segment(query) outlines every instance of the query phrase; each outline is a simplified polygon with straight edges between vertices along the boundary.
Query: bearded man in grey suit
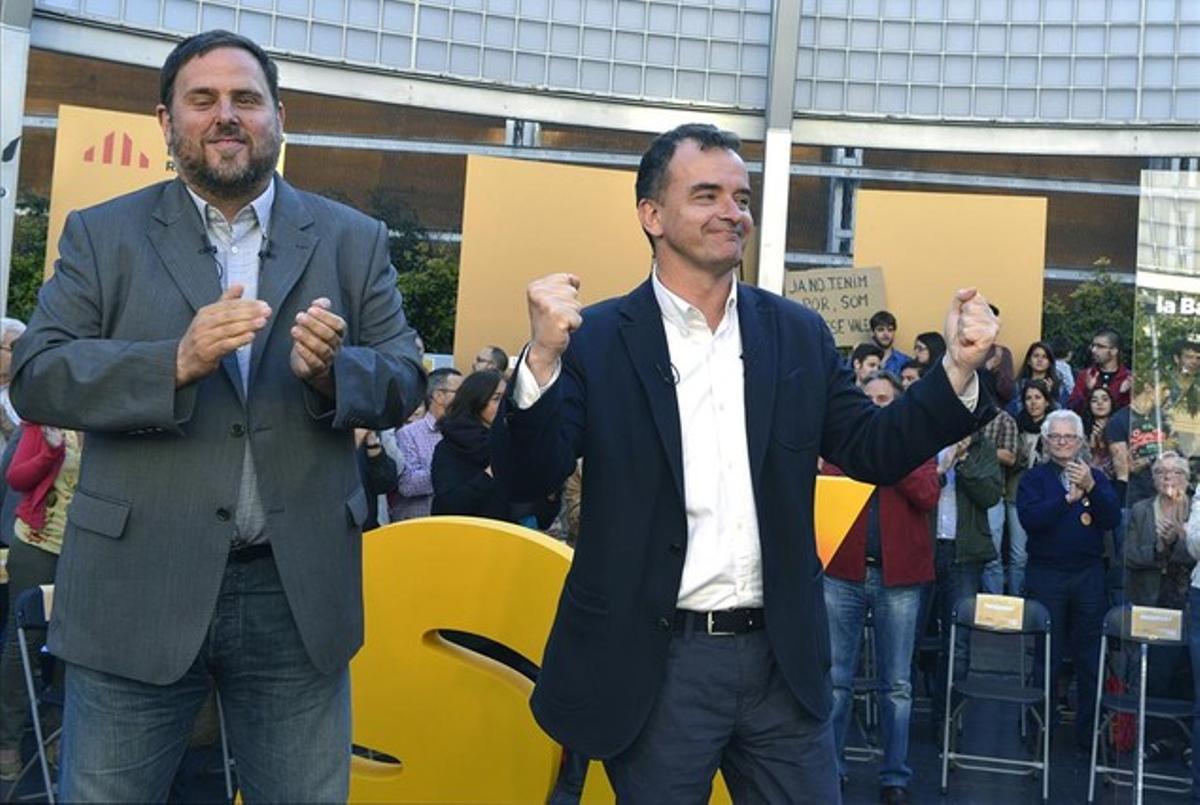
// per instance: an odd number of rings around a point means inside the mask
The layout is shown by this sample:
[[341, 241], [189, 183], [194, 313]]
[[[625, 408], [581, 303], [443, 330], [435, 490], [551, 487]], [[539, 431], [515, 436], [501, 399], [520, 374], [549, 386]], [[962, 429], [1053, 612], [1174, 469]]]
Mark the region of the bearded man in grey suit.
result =
[[87, 432], [87, 443], [59, 566], [49, 648], [68, 664], [61, 795], [67, 801], [162, 801], [187, 742], [193, 718], [213, 683], [219, 691], [244, 798], [248, 801], [345, 801], [351, 745], [348, 662], [363, 640], [360, 531], [369, 506], [356, 473], [352, 428], [381, 429], [401, 424], [423, 395], [424, 378], [412, 330], [405, 322], [383, 225], [340, 205], [296, 190], [275, 174], [284, 119], [275, 66], [255, 43], [225, 31], [209, 31], [180, 42], [163, 66], [157, 113], [180, 177], [69, 216], [60, 245], [61, 258], [14, 357], [13, 400], [25, 419]]

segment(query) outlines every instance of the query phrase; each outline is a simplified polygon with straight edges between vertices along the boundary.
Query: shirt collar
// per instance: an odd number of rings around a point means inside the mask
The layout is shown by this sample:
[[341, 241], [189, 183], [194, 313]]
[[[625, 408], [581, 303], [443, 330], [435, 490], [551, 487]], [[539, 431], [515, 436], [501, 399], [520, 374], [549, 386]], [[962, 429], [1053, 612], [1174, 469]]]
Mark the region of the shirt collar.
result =
[[[264, 237], [266, 237], [275, 195], [275, 179], [273, 175], [270, 181], [262, 193], [247, 205], [253, 212]], [[219, 211], [200, 196], [189, 186], [185, 183], [185, 187], [192, 199], [207, 229], [208, 226], [208, 210], [211, 206], [214, 214], [221, 215]], [[237, 215], [241, 215], [241, 209]], [[227, 222], [232, 225], [232, 221]]]
[[[677, 328], [681, 334], [686, 336], [692, 328], [692, 322], [698, 322], [707, 329], [707, 325], [703, 312], [667, 288], [659, 279], [657, 266], [654, 266], [651, 279], [653, 291], [664, 319], [668, 324]], [[738, 283], [735, 277], [731, 282], [729, 294], [725, 303], [725, 315], [717, 329], [721, 330], [727, 323], [736, 321], [737, 295]]]

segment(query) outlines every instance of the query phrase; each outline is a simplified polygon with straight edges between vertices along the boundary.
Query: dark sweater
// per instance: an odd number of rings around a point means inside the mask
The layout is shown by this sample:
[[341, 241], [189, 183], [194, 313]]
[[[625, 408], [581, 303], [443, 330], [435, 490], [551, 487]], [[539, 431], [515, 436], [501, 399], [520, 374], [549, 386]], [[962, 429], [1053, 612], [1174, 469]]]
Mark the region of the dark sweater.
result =
[[1079, 570], [1103, 559], [1104, 533], [1117, 527], [1120, 521], [1121, 507], [1112, 485], [1098, 469], [1091, 470], [1096, 486], [1082, 499], [1068, 505], [1059, 465], [1050, 462], [1033, 467], [1025, 474], [1018, 487], [1017, 506], [1019, 519], [1028, 535], [1027, 548], [1030, 564], [1064, 570]]

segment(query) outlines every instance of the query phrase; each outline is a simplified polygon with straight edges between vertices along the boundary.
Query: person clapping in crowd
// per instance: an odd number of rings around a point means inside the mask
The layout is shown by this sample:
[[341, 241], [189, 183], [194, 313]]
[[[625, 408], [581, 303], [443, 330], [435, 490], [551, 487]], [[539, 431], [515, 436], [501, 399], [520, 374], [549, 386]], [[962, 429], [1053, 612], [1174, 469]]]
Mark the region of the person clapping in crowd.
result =
[[1047, 415], [1055, 409], [1051, 392], [1042, 380], [1031, 380], [1026, 385], [1022, 395], [1024, 406], [1016, 418], [1019, 432], [1018, 453], [1017, 460], [1008, 474], [1006, 489], [1006, 524], [1008, 529], [1009, 543], [1008, 590], [1011, 595], [1023, 595], [1027, 557], [1027, 536], [1017, 512], [1017, 495], [1020, 483], [1026, 471], [1040, 462], [1043, 457], [1045, 446], [1042, 437], [1042, 425]]
[[[67, 520], [67, 510], [77, 484], [83, 437], [74, 431], [26, 423], [20, 430], [20, 441], [6, 474], [8, 486], [25, 495], [17, 507], [14, 528], [15, 539], [10, 547], [8, 563], [9, 582], [8, 587], [9, 604], [3, 655], [0, 659], [0, 780], [13, 780], [21, 768], [20, 745], [29, 714], [14, 618], [16, 597], [27, 589], [44, 584], [53, 584]], [[32, 657], [40, 650], [43, 640], [31, 633], [29, 647]]]
[[1114, 405], [1111, 393], [1106, 386], [1096, 386], [1088, 397], [1088, 406], [1082, 416], [1090, 456], [1089, 461], [1090, 465], [1100, 470], [1111, 480], [1115, 479], [1115, 474], [1107, 430], [1107, 426], [1114, 412]]
[[[1076, 745], [1083, 752], [1090, 748], [1100, 636], [1107, 606], [1104, 560], [1104, 532], [1118, 527], [1122, 510], [1112, 485], [1101, 471], [1091, 468], [1080, 458], [1086, 443], [1082, 420], [1073, 411], [1052, 411], [1042, 422], [1042, 434], [1048, 460], [1030, 469], [1020, 481], [1016, 511], [1028, 536], [1028, 561], [1025, 578], [1026, 596], [1045, 605], [1051, 618], [1051, 675], [1057, 679], [1065, 645], [1071, 648], [1077, 685]], [[1040, 686], [1044, 665], [1043, 644], [1039, 642], [1034, 674]]]
[[1188, 462], [1178, 454], [1168, 451], [1155, 462], [1151, 471], [1156, 494], [1135, 504], [1131, 509], [1124, 547], [1124, 562], [1127, 574], [1125, 593], [1129, 604], [1181, 609], [1185, 606], [1192, 568], [1196, 562], [1186, 550], [1186, 524], [1189, 518], [1190, 506], [1187, 494]]

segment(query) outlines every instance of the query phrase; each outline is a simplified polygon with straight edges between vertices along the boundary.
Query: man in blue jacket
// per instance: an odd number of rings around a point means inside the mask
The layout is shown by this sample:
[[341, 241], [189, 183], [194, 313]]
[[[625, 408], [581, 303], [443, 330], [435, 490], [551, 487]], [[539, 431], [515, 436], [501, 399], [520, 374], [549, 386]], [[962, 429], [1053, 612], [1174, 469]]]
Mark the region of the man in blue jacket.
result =
[[818, 454], [855, 476], [893, 485], [942, 446], [978, 429], [992, 408], [975, 375], [999, 328], [984, 299], [972, 290], [957, 293], [947, 320], [948, 357], [899, 401], [878, 409], [856, 388], [822, 319], [803, 307], [736, 281], [735, 274], [753, 227], [751, 186], [736, 136], [707, 125], [684, 125], [657, 138], [641, 160], [636, 190], [638, 216], [655, 254], [650, 278], [628, 295], [581, 310], [578, 278], [564, 272], [533, 282], [528, 291], [532, 339], [518, 361], [513, 396], [493, 425], [493, 468], [519, 496], [532, 501], [557, 488], [584, 457], [580, 537], [532, 701], [535, 716], [551, 736], [580, 754], [602, 759], [621, 802], [701, 802], [719, 766], [736, 801], [836, 803], [840, 798], [830, 713], [830, 648], [821, 569], [813, 534], [813, 494]]
[[[1100, 638], [1107, 606], [1103, 558], [1104, 533], [1119, 526], [1121, 505], [1111, 483], [1102, 472], [1087, 465], [1079, 457], [1085, 441], [1082, 420], [1073, 411], [1061, 410], [1049, 413], [1042, 424], [1042, 435], [1050, 460], [1027, 471], [1018, 487], [1017, 510], [1021, 524], [1028, 534], [1028, 560], [1025, 580], [1027, 597], [1045, 604], [1051, 619], [1051, 679], [1057, 678], [1068, 634], [1077, 682], [1078, 709], [1076, 739], [1079, 749], [1090, 750]], [[1035, 670], [1039, 684], [1044, 663], [1042, 645], [1039, 641]]]

